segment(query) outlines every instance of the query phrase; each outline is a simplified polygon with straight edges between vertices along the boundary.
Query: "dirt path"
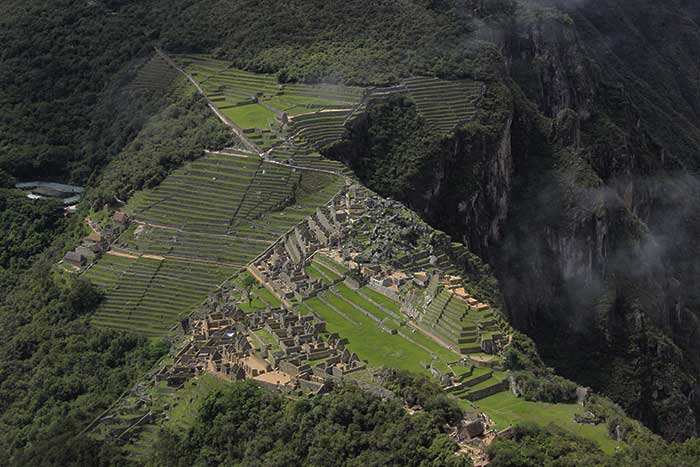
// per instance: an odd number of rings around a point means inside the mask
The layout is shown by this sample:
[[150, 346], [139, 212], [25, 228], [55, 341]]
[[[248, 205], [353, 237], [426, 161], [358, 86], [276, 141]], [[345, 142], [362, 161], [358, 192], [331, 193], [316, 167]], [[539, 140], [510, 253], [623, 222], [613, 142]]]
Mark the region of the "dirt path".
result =
[[244, 133], [242, 128], [237, 125], [224, 115], [208, 97], [203, 89], [195, 79], [188, 73], [182, 69], [166, 54], [159, 48], [155, 47], [155, 52], [162, 58], [172, 67], [187, 78], [195, 87], [200, 94], [206, 99], [208, 105], [218, 118], [223, 123], [232, 130], [232, 131], [248, 149], [259, 155], [262, 151], [258, 146], [248, 139]]
[[129, 258], [133, 259], [137, 259], [141, 257], [161, 261], [168, 259], [172, 259], [190, 262], [198, 263], [213, 264], [219, 266], [238, 268], [243, 268], [245, 264], [224, 262], [219, 261], [202, 259], [173, 255], [164, 256], [151, 254], [141, 254], [141, 255], [134, 253], [122, 251], [115, 251], [114, 249], [110, 249], [105, 254]]
[[110, 249], [104, 254], [122, 257], [125, 257], [133, 259], [138, 259], [139, 257], [140, 256], [136, 255], [119, 251], [116, 251], [112, 249]]
[[139, 220], [132, 220], [133, 223], [149, 227], [151, 227], [178, 232], [187, 233], [230, 240], [243, 240], [249, 242], [268, 244], [271, 241], [260, 239], [247, 237], [227, 234], [201, 233], [203, 232], [190, 231], [170, 226], [159, 224], [154, 224]]

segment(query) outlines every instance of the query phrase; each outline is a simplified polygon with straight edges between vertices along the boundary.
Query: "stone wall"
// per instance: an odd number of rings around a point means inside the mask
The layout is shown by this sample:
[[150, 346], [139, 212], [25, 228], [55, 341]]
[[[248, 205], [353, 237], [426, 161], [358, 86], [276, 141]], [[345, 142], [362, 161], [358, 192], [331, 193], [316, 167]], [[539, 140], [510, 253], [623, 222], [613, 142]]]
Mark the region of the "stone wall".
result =
[[497, 393], [508, 390], [509, 384], [507, 380], [506, 380], [492, 386], [479, 390], [472, 392], [467, 395], [467, 398], [472, 401], [476, 401]]

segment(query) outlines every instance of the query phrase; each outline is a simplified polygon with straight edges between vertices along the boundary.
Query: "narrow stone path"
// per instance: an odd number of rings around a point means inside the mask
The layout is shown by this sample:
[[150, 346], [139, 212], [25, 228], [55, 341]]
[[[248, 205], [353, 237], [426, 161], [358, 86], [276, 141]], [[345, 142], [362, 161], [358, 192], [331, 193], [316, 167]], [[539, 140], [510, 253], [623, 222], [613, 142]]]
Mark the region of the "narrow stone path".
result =
[[209, 107], [224, 124], [231, 129], [234, 134], [239, 138], [244, 146], [257, 154], [262, 153], [261, 149], [248, 138], [243, 131], [243, 129], [230, 120], [227, 116], [224, 115], [208, 97], [203, 89], [195, 79], [188, 73], [181, 68], [166, 54], [159, 48], [155, 46], [155, 52], [162, 58], [172, 67], [187, 78], [195, 87], [200, 94], [205, 98]]

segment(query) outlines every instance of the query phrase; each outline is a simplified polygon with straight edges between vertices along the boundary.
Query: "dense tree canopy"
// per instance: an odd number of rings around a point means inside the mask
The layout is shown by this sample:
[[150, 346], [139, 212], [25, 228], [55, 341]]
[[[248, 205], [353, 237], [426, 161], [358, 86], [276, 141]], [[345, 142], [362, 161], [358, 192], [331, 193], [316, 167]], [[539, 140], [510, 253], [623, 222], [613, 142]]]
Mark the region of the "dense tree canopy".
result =
[[441, 431], [440, 424], [436, 423], [430, 411], [409, 415], [396, 400], [385, 400], [354, 387], [342, 387], [327, 395], [309, 399], [289, 400], [264, 390], [251, 383], [237, 383], [209, 397], [203, 406], [193, 427], [186, 433], [166, 432], [158, 443], [153, 463], [162, 466], [227, 465], [284, 467], [308, 465], [321, 466], [429, 466], [454, 467], [472, 465], [468, 458], [455, 456], [455, 445]]
[[86, 282], [77, 280], [60, 287], [52, 280], [51, 263], [42, 257], [33, 265], [31, 270], [21, 275], [19, 282], [0, 302], [0, 324], [4, 336], [0, 343], [0, 412], [0, 450], [8, 456], [12, 465], [52, 465], [51, 460], [71, 452], [67, 444], [82, 441], [73, 439], [86, 424], [107, 407], [170, 347], [164, 342], [148, 341], [141, 337], [97, 329], [88, 325], [84, 317], [93, 311], [100, 298], [96, 290]]

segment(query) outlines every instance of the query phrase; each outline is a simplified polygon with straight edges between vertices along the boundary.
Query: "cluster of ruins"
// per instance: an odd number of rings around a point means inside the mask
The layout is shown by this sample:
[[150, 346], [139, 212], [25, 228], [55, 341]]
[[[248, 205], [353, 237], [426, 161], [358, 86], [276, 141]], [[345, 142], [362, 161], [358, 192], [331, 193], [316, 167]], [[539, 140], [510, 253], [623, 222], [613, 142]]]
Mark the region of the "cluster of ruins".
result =
[[326, 323], [312, 314], [305, 315], [282, 308], [260, 310], [250, 313], [243, 313], [232, 301], [226, 290], [222, 290], [210, 297], [208, 306], [213, 310], [204, 319], [194, 320], [189, 325], [191, 338], [176, 355], [174, 364], [161, 370], [156, 376], [156, 381], [165, 381], [169, 386], [178, 387], [190, 378], [206, 372], [231, 380], [251, 379], [269, 387], [285, 392], [298, 391], [315, 394], [323, 393], [328, 389], [327, 383], [331, 380], [365, 368], [365, 364], [352, 352], [345, 348], [347, 341], [336, 334], [326, 332]]
[[292, 300], [301, 301], [314, 295], [324, 288], [322, 280], [309, 277], [304, 268], [319, 250], [327, 248], [342, 248], [343, 242], [347, 235], [349, 226], [354, 218], [364, 211], [364, 202], [365, 192], [357, 185], [350, 185], [335, 196], [326, 207], [317, 209], [315, 213], [282, 237], [247, 267], [249, 272], [279, 298], [286, 308], [292, 308]]
[[[484, 314], [490, 310], [490, 306], [474, 298], [464, 287], [464, 280], [461, 276], [445, 273], [439, 268], [429, 266], [436, 262], [431, 260], [425, 270], [405, 272], [400, 265], [368, 261], [363, 252], [350, 238], [351, 226], [369, 212], [368, 192], [357, 185], [349, 185], [324, 208], [319, 208], [316, 213], [287, 233], [248, 266], [248, 271], [289, 309], [324, 290], [340, 277], [349, 288], [357, 289], [363, 284], [383, 295], [401, 304], [403, 313], [410, 319], [417, 319], [435, 297], [438, 291], [443, 289], [451, 291], [455, 299], [463, 302], [465, 309]], [[335, 281], [329, 278], [310, 277], [306, 269], [316, 258], [320, 258], [324, 267], [336, 273]], [[488, 353], [496, 353], [499, 346], [491, 338], [482, 350]], [[425, 299], [424, 307], [421, 311], [412, 301], [418, 291]], [[496, 320], [486, 320], [482, 322], [491, 330]]]
[[[189, 379], [203, 373], [210, 373], [228, 380], [251, 380], [286, 393], [320, 394], [327, 391], [331, 382], [366, 368], [357, 355], [346, 348], [347, 341], [340, 336], [327, 332], [326, 322], [297, 304], [325, 290], [339, 280], [355, 290], [363, 284], [403, 304], [402, 311], [411, 319], [411, 307], [407, 307], [407, 289], [434, 296], [437, 289], [448, 289], [474, 311], [488, 310], [488, 305], [480, 302], [464, 290], [462, 277], [443, 273], [439, 268], [407, 272], [391, 265], [364, 260], [349, 235], [352, 224], [365, 213], [367, 192], [357, 185], [348, 185], [325, 206], [283, 236], [262, 254], [248, 265], [248, 272], [281, 301], [281, 306], [245, 312], [237, 305], [250, 294], [233, 281], [226, 283], [219, 291], [211, 294], [199, 319], [188, 320], [184, 323], [189, 339], [175, 357], [175, 362], [156, 374], [156, 382], [165, 381], [169, 387], [180, 387]], [[334, 281], [322, 280], [316, 275], [312, 278], [306, 271], [310, 263], [320, 259], [327, 269], [338, 273]]]
[[123, 211], [118, 211], [112, 217], [112, 223], [106, 227], [102, 227], [88, 217], [86, 221], [92, 232], [82, 239], [80, 245], [73, 250], [66, 253], [63, 258], [63, 263], [76, 268], [80, 268], [92, 262], [98, 257], [109, 249], [110, 244], [128, 225], [129, 220], [127, 215]]

